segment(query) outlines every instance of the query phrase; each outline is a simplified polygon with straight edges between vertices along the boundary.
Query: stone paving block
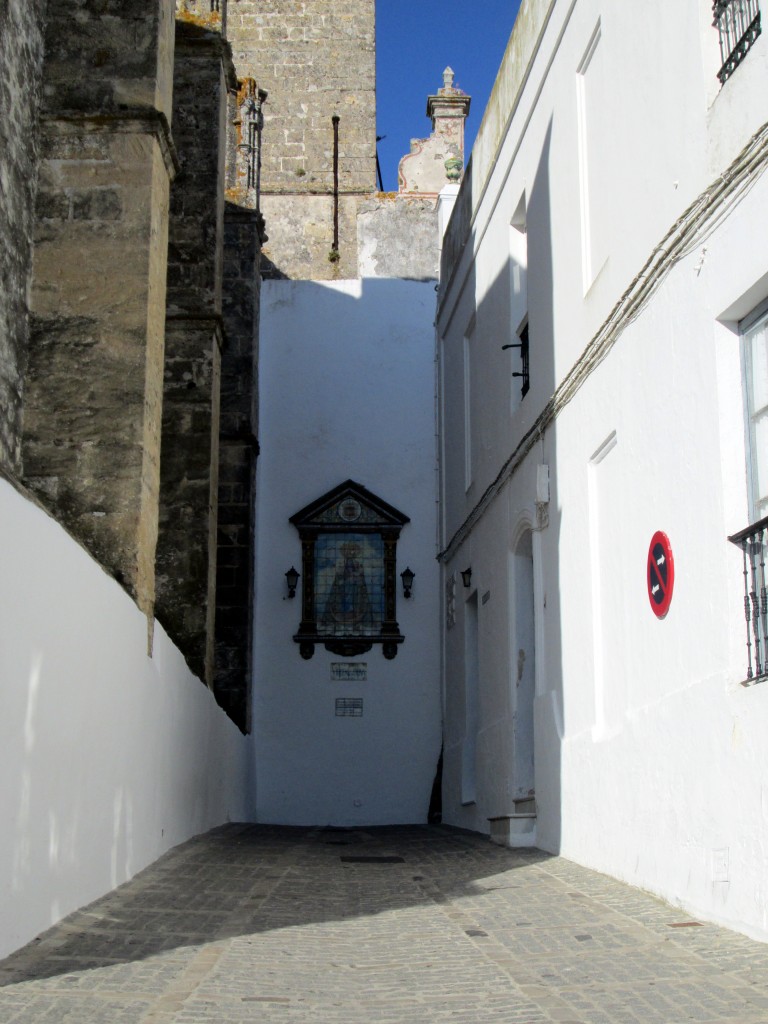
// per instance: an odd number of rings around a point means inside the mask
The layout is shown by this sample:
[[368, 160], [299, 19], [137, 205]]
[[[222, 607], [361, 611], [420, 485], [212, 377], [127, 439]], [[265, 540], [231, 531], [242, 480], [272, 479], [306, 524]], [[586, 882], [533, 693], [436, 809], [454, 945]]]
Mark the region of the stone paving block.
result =
[[5, 1024], [82, 1024], [86, 1021], [90, 1024], [140, 1024], [151, 1005], [147, 1001], [134, 999], [123, 1002], [112, 999], [89, 999], [66, 993], [52, 993], [34, 997], [15, 1013], [6, 1016], [7, 1004], [0, 999], [0, 1023]]
[[[714, 926], [671, 928], [692, 921], [679, 911], [639, 891], [539, 851], [507, 851], [478, 836], [445, 828], [303, 829], [234, 824], [180, 846], [130, 882], [73, 915], [0, 964], [0, 1024], [76, 1021], [80, 1024], [355, 1024], [486, 1024], [765, 1024], [768, 1019], [768, 959], [765, 946]], [[378, 862], [342, 861], [343, 856], [379, 858]], [[401, 863], [382, 863], [381, 857], [401, 857]]]

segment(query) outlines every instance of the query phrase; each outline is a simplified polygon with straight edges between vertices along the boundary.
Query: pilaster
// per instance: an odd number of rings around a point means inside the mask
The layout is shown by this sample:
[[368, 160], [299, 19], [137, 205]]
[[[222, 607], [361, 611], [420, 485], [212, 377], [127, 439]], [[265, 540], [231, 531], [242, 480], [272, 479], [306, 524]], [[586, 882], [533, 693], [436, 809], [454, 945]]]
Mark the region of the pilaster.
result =
[[169, 184], [178, 168], [168, 126], [172, 82], [173, 0], [110, 2], [94, 5], [49, 4], [42, 92], [41, 145], [32, 289], [29, 358], [24, 386], [22, 459], [24, 479], [47, 507], [150, 614], [154, 603], [154, 562], [157, 528]]
[[157, 616], [180, 648], [192, 670], [211, 687], [213, 682], [216, 581], [221, 350], [224, 340], [221, 313], [227, 92], [236, 85], [228, 49], [220, 34], [221, 11], [212, 11], [210, 2], [195, 5], [189, 0], [177, 0], [176, 47], [174, 74], [173, 130], [182, 170], [171, 190], [170, 205], [159, 531], [157, 554]]

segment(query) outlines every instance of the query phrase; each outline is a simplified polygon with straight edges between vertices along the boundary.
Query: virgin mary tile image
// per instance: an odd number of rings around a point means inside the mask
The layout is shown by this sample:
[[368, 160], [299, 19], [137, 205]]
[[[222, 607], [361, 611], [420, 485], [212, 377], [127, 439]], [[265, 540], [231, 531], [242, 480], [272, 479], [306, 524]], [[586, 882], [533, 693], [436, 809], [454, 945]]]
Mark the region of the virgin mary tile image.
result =
[[315, 556], [315, 593], [318, 634], [330, 636], [366, 636], [378, 634], [382, 626], [384, 607], [384, 592], [383, 541], [379, 534], [337, 534], [318, 535]]

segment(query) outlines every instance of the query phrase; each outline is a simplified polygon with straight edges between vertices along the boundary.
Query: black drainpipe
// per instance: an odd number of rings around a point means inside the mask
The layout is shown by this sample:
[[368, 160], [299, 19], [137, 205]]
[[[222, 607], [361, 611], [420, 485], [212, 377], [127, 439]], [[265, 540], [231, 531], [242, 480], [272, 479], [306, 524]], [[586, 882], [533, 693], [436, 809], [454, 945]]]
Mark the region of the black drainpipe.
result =
[[334, 182], [333, 185], [334, 192], [333, 221], [333, 243], [332, 248], [333, 252], [338, 253], [339, 249], [339, 125], [340, 119], [339, 115], [333, 115], [332, 119], [334, 135], [333, 169]]

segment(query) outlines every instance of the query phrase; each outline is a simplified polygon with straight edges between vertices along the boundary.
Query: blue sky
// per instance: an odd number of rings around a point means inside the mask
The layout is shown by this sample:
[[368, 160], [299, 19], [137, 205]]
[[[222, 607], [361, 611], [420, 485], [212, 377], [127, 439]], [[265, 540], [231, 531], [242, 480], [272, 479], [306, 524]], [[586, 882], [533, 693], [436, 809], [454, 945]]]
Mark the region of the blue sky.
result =
[[397, 168], [399, 161], [410, 149], [410, 139], [426, 137], [432, 129], [425, 113], [427, 97], [442, 85], [442, 70], [449, 64], [456, 74], [455, 84], [473, 97], [467, 125], [468, 153], [480, 122], [514, 23], [520, 0], [422, 0], [376, 0], [377, 28], [377, 134], [386, 136], [378, 148], [385, 191], [397, 189]]

